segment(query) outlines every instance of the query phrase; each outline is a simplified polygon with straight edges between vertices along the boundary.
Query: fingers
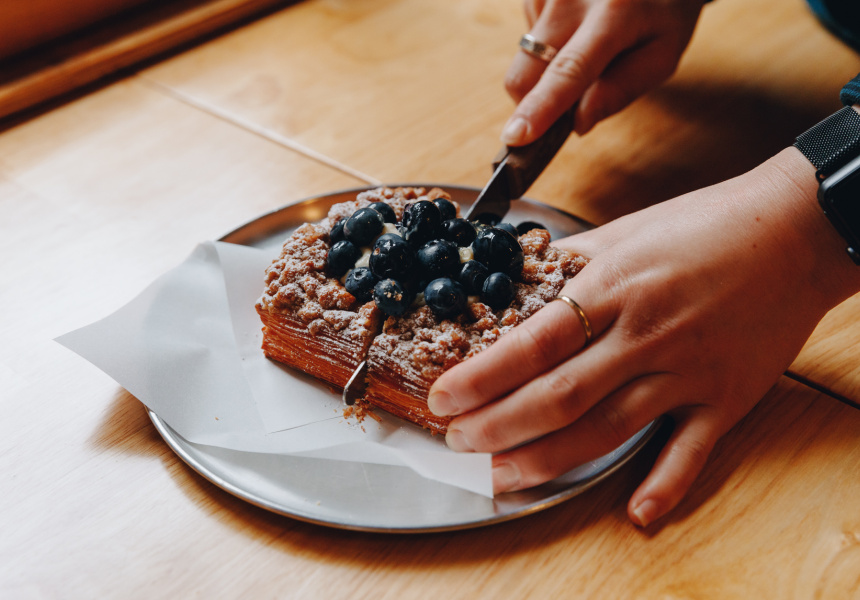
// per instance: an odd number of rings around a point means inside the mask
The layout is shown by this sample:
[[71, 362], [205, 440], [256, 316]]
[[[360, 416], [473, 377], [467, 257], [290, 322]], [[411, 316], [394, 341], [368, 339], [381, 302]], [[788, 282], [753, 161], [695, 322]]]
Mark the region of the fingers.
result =
[[499, 493], [528, 488], [553, 479], [580, 465], [604, 455], [617, 448], [649, 423], [675, 405], [678, 399], [673, 394], [672, 386], [675, 375], [656, 374], [634, 380], [594, 406], [579, 419], [570, 425], [534, 441], [494, 457], [493, 462], [494, 492]]
[[[450, 423], [446, 439], [448, 446], [457, 451], [500, 452], [568, 426], [581, 417], [597, 402], [628, 382], [640, 367], [634, 361], [626, 360], [615, 337], [602, 338], [585, 352], [577, 355], [525, 384], [500, 400], [458, 417]], [[610, 361], [618, 358], [619, 364], [615, 365]]]
[[[581, 25], [545, 69], [531, 89], [522, 99], [503, 130], [502, 142], [515, 146], [530, 143], [546, 131], [561, 114], [579, 100], [588, 87], [599, 77], [613, 59], [633, 42], [632, 33], [623, 28], [619, 32], [616, 25], [604, 17], [601, 11], [594, 10], [588, 13]], [[511, 85], [525, 86], [534, 78], [536, 66], [531, 69], [521, 67], [520, 82], [511, 81]], [[517, 57], [521, 64], [522, 57]]]
[[[545, 9], [542, 2], [526, 2], [527, 19], [529, 23], [529, 33], [536, 39], [557, 49], [564, 46], [582, 22], [583, 12], [568, 5], [559, 6], [559, 3], [553, 3]], [[517, 103], [536, 85], [547, 67], [547, 62], [519, 50], [514, 56], [505, 78], [505, 88]]]
[[687, 492], [701, 471], [723, 429], [713, 411], [699, 406], [678, 419], [674, 432], [659, 456], [652, 470], [630, 499], [628, 506], [628, 515], [633, 522], [643, 527], [669, 512], [677, 505]]
[[[463, 363], [445, 372], [431, 387], [428, 399], [429, 409], [439, 416], [455, 415], [472, 410], [509, 393], [554, 367], [580, 350], [586, 341], [582, 324], [574, 311], [563, 302], [551, 302], [530, 318], [503, 336], [490, 347]], [[609, 325], [613, 317], [610, 303], [585, 296], [584, 290], [577, 300], [583, 307], [591, 322], [594, 338]], [[575, 294], [572, 282], [562, 291], [568, 295]], [[579, 286], [593, 291], [597, 286]], [[577, 278], [586, 276], [584, 270]]]
[[577, 352], [585, 343], [585, 333], [577, 316], [569, 307], [560, 302], [551, 302], [529, 319], [506, 334], [486, 350], [442, 374], [431, 387], [427, 402], [432, 412], [440, 416], [455, 415], [475, 409], [518, 388]]

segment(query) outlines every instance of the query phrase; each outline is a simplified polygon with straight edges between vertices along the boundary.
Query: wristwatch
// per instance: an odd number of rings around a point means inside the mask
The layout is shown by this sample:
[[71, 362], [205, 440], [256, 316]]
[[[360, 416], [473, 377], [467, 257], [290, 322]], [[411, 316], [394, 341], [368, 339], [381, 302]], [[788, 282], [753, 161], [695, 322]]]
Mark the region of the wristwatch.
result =
[[851, 106], [846, 106], [799, 136], [794, 144], [817, 169], [816, 177], [819, 182], [818, 199], [825, 214], [833, 226], [846, 241], [848, 254], [855, 263], [860, 265], [860, 115]]

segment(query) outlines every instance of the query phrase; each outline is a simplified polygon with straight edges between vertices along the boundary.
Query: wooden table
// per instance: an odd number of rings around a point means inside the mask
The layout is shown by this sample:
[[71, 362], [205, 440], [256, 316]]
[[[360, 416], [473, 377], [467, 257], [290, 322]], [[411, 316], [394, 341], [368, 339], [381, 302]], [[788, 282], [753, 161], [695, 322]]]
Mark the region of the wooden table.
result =
[[[790, 369], [793, 379], [783, 377], [752, 413], [724, 437], [692, 492], [668, 518], [641, 531], [626, 520], [625, 503], [656, 455], [652, 446], [605, 483], [551, 510], [490, 528], [442, 534], [391, 536], [338, 531], [275, 516], [224, 493], [186, 467], [160, 439], [139, 402], [101, 372], [51, 340], [108, 314], [186, 256], [197, 242], [218, 237], [243, 221], [306, 196], [379, 182], [432, 181], [480, 186], [486, 179], [500, 129], [512, 106], [502, 90], [502, 77], [524, 27], [519, 0], [353, 0], [310, 0], [293, 6], [0, 132], [0, 336], [0, 470], [0, 598], [180, 597], [415, 598], [860, 598], [860, 411], [835, 397], [860, 403], [860, 363], [857, 359], [859, 296], [831, 311]], [[826, 34], [798, 0], [721, 0], [708, 6], [690, 49], [674, 79], [581, 139], [572, 139], [529, 195], [599, 223], [635, 208], [741, 173], [787, 144], [799, 132], [837, 108], [836, 91], [860, 69], [860, 59]]]

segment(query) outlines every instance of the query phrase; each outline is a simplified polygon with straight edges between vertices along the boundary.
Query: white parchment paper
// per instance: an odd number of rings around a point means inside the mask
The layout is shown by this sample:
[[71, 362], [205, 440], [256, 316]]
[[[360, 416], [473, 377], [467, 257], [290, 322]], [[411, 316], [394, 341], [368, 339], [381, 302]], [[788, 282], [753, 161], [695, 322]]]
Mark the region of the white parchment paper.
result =
[[378, 411], [382, 423], [367, 418], [360, 424], [343, 417], [339, 392], [316, 380], [263, 357], [261, 323], [253, 307], [262, 290], [263, 274], [272, 259], [271, 252], [220, 242], [206, 242], [199, 245], [185, 262], [162, 276], [128, 304], [102, 320], [58, 338], [58, 342], [90, 361], [117, 381], [189, 442], [242, 451], [300, 455], [329, 459], [407, 466], [425, 477], [492, 497], [491, 463], [489, 454], [462, 454], [449, 451], [442, 438]]

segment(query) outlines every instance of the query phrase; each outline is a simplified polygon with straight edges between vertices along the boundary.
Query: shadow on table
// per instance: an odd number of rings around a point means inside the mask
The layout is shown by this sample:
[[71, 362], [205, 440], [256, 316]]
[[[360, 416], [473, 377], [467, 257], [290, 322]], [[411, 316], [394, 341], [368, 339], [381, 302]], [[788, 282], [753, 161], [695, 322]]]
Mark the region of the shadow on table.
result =
[[92, 434], [89, 441], [94, 448], [117, 450], [138, 455], [156, 456], [164, 454], [166, 447], [158, 433], [152, 425], [144, 405], [128, 391], [122, 388], [118, 388], [113, 400], [109, 407], [101, 424]]
[[819, 91], [800, 100], [788, 91], [779, 97], [772, 91], [721, 80], [693, 80], [688, 77], [672, 81], [644, 97], [623, 112], [608, 119], [583, 138], [572, 137], [529, 195], [574, 213], [594, 223], [603, 223], [633, 211], [726, 180], [750, 170], [793, 143], [795, 137], [838, 108], [838, 89]]

